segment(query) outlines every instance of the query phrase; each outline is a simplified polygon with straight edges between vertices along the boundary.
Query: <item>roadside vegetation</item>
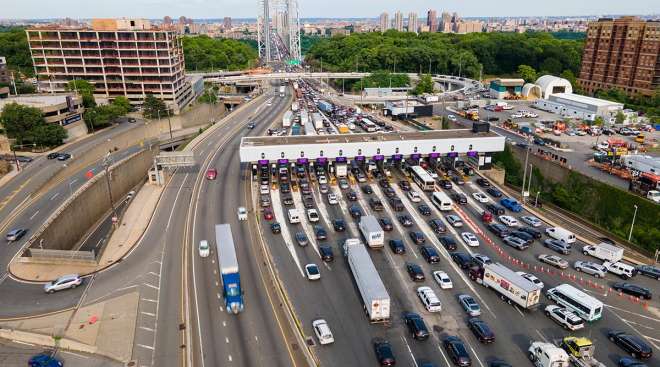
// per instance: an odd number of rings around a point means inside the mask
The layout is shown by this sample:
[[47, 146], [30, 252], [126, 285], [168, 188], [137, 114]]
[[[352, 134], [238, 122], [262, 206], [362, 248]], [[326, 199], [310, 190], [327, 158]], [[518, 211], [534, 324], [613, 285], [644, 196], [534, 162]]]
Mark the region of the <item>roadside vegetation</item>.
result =
[[217, 39], [202, 35], [203, 36], [189, 36], [183, 38], [183, 48], [186, 64], [186, 70], [191, 71], [232, 70], [246, 69], [257, 65], [258, 52], [251, 45], [232, 39]]
[[87, 126], [93, 133], [96, 130], [108, 127], [120, 117], [125, 115], [131, 111], [132, 107], [128, 99], [122, 96], [115, 98], [112, 103], [105, 105], [97, 105], [93, 95], [95, 89], [94, 85], [87, 81], [83, 80], [77, 80], [68, 82], [66, 90], [76, 92], [81, 95], [83, 105], [85, 108], [84, 119]]
[[64, 128], [58, 124], [45, 123], [46, 122], [40, 109], [18, 104], [14, 102], [5, 105], [0, 114], [0, 121], [8, 138], [13, 140], [11, 145], [24, 146], [32, 146], [40, 148], [52, 147], [61, 145], [66, 138], [67, 134]]

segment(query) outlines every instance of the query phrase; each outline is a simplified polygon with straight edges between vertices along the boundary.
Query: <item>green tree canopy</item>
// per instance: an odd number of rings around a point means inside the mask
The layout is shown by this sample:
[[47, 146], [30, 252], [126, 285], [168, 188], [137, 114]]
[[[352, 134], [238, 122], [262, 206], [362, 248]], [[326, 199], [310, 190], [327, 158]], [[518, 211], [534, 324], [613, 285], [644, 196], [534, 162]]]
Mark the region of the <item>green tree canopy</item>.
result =
[[247, 44], [233, 39], [216, 39], [205, 36], [183, 37], [183, 48], [187, 70], [205, 71], [213, 69], [218, 70], [234, 70], [245, 69], [256, 64], [256, 60], [258, 56], [257, 52], [254, 48]]
[[157, 98], [150, 94], [146, 96], [146, 97], [143, 103], [143, 116], [147, 118], [155, 118], [162, 117], [166, 116], [168, 112], [167, 108], [165, 104], [162, 100]]
[[83, 106], [86, 108], [90, 108], [96, 106], [96, 102], [93, 95], [95, 90], [95, 86], [89, 82], [85, 80], [73, 80], [68, 82], [65, 88], [66, 91], [75, 91], [81, 95], [83, 100]]
[[412, 91], [411, 93], [415, 95], [420, 95], [426, 93], [433, 93], [434, 91], [434, 83], [430, 74], [425, 74], [423, 75], [422, 75], [418, 83]]
[[41, 111], [37, 108], [21, 105], [15, 102], [5, 105], [0, 116], [0, 120], [9, 138], [16, 139], [16, 144], [23, 144], [30, 139], [32, 130], [38, 126], [46, 124]]
[[122, 115], [127, 113], [133, 110], [133, 108], [130, 102], [127, 97], [122, 96], [118, 96], [120, 97], [116, 97], [112, 102], [112, 106], [113, 105], [117, 106], [123, 110]]
[[526, 82], [533, 83], [535, 82], [537, 78], [537, 72], [531, 66], [522, 64], [518, 66], [517, 73], [520, 77], [526, 81]]
[[61, 126], [59, 124], [45, 123], [34, 128], [31, 132], [33, 142], [39, 146], [57, 146], [62, 144], [67, 137], [67, 133], [65, 129]]
[[[16, 27], [4, 28], [0, 26], [0, 56], [3, 56], [7, 58], [7, 63], [10, 70], [19, 72], [29, 77], [35, 76], [30, 52], [26, 34], [24, 28]], [[17, 74], [15, 79], [19, 79]]]

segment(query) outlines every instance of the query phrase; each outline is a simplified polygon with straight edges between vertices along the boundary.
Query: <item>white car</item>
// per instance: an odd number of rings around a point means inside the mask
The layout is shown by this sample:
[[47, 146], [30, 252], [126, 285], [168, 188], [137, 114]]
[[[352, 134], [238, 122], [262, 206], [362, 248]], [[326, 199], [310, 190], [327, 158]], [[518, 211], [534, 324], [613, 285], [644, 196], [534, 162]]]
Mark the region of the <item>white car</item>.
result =
[[207, 240], [201, 240], [198, 248], [200, 257], [205, 258], [209, 256], [210, 252], [210, 248]]
[[323, 175], [322, 175], [318, 177], [318, 180], [319, 184], [327, 184], [327, 178]]
[[428, 169], [430, 170], [427, 170], [427, 173], [434, 179], [438, 179], [438, 174], [432, 170]]
[[473, 233], [469, 232], [463, 232], [462, 234], [461, 232], [461, 237], [465, 243], [467, 245], [471, 247], [478, 247], [480, 244], [478, 238]]
[[525, 115], [525, 117], [530, 118], [537, 118], [540, 116], [536, 113], [532, 112], [527, 112]]
[[443, 271], [433, 271], [433, 276], [437, 283], [440, 285], [441, 289], [449, 289], [453, 288], [453, 284], [447, 273]]
[[317, 280], [321, 278], [320, 274], [320, 270], [316, 264], [309, 264], [305, 265], [305, 271], [306, 275], [309, 280]]
[[421, 202], [421, 196], [415, 191], [412, 190], [408, 192], [407, 195], [412, 202]]
[[334, 339], [333, 335], [327, 323], [324, 319], [317, 319], [312, 322], [313, 329], [318, 339], [320, 344], [324, 345], [333, 343]]
[[262, 194], [266, 195], [270, 193], [270, 191], [269, 186], [264, 184], [260, 186], [260, 194]]
[[518, 118], [522, 118], [523, 116], [523, 114], [519, 113], [514, 113], [509, 116], [513, 119]]
[[473, 198], [477, 201], [481, 203], [487, 203], [491, 200], [482, 192], [477, 192], [472, 194]]
[[446, 219], [448, 223], [454, 227], [462, 227], [463, 225], [462, 219], [459, 216], [451, 214], [452, 215], [446, 215], [445, 218]]
[[417, 294], [420, 300], [428, 312], [441, 312], [442, 308], [442, 305], [439, 299], [431, 288], [427, 286], [423, 286], [418, 288], [417, 289]]
[[584, 320], [579, 317], [571, 311], [565, 308], [558, 306], [554, 305], [550, 305], [545, 308], [545, 314], [567, 330], [575, 331], [584, 328]]
[[519, 223], [514, 217], [506, 215], [500, 215], [502, 216], [498, 216], [499, 221], [509, 227], [516, 227], [520, 224]]
[[451, 115], [451, 114], [446, 117], [451, 121], [457, 121], [457, 119], [455, 115]]
[[246, 220], [248, 219], [247, 210], [245, 207], [239, 207], [237, 211], [238, 219], [239, 221]]
[[538, 227], [542, 225], [543, 224], [541, 220], [536, 217], [532, 216], [522, 216], [520, 219], [525, 223], [533, 227]]
[[312, 222], [318, 222], [320, 218], [318, 213], [316, 209], [308, 209], [307, 212], [307, 216], [309, 221]]
[[516, 272], [516, 274], [517, 274], [533, 283], [543, 290], [544, 287], [544, 283], [539, 279], [535, 276], [531, 274], [520, 271]]
[[328, 193], [327, 195], [327, 199], [329, 204], [334, 205], [338, 204], [338, 199], [336, 194], [332, 193]]
[[472, 260], [478, 264], [483, 267], [483, 266], [492, 264], [494, 262], [487, 256], [482, 254], [476, 253], [472, 255]]

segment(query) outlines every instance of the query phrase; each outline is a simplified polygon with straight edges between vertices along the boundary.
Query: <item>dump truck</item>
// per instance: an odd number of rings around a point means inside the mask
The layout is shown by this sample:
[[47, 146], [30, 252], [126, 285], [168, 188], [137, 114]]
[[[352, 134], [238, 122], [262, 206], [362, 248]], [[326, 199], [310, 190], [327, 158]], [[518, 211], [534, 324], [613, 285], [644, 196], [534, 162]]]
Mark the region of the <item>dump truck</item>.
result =
[[573, 364], [574, 366], [581, 367], [605, 367], [605, 365], [594, 358], [595, 351], [595, 347], [590, 339], [583, 337], [568, 336], [556, 342], [568, 355], [569, 359]]
[[359, 239], [353, 238], [345, 241], [343, 247], [343, 253], [347, 260], [363, 302], [366, 313], [371, 322], [388, 322], [390, 319], [390, 297], [378, 273], [364, 244]]
[[514, 303], [525, 309], [532, 309], [539, 306], [541, 291], [539, 287], [527, 279], [519, 275], [514, 271], [499, 263], [494, 263], [490, 264], [486, 264], [482, 267], [472, 267], [469, 271], [470, 278], [480, 284], [487, 288], [491, 288], [500, 295], [500, 298], [510, 304]]

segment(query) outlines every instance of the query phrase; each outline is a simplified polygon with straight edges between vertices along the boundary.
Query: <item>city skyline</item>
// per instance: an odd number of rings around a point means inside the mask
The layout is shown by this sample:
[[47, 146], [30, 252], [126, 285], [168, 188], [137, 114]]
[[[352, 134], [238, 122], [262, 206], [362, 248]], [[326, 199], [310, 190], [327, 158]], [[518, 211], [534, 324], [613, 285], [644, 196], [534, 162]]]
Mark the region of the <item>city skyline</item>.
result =
[[[399, 11], [405, 14], [412, 12], [425, 16], [428, 9], [461, 13], [465, 17], [506, 17], [579, 16], [660, 14], [660, 2], [649, 0], [642, 0], [630, 2], [600, 1], [598, 6], [565, 0], [559, 0], [546, 5], [537, 3], [521, 3], [511, 0], [504, 0], [496, 3], [484, 1], [466, 3], [456, 0], [450, 0], [441, 4], [425, 0], [402, 1], [398, 0], [385, 0], [380, 2], [378, 8], [374, 8], [372, 4], [355, 3], [347, 0], [337, 0], [331, 3], [321, 3], [310, 0], [299, 0], [301, 18], [377, 18], [381, 12], [393, 13]], [[175, 0], [117, 0], [111, 3], [98, 3], [91, 9], [84, 0], [61, 0], [56, 3], [44, 3], [38, 0], [9, 0], [1, 19], [46, 19], [66, 17], [84, 19], [96, 17], [130, 17], [161, 18], [166, 15], [174, 16], [183, 15], [197, 19], [220, 18], [227, 16], [235, 18], [254, 18], [257, 12], [256, 4], [237, 0], [212, 1], [208, 0], [192, 0], [185, 3]], [[344, 12], [349, 6], [353, 9], [350, 14]]]

